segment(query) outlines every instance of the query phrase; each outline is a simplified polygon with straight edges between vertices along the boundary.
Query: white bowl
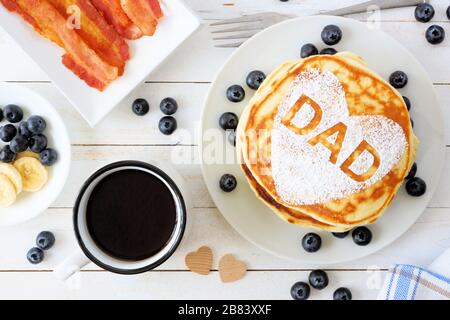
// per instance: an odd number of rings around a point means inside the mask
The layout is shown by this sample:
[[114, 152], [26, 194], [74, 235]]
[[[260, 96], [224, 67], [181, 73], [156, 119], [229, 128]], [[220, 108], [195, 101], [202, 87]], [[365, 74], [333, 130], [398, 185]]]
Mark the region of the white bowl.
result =
[[[46, 185], [39, 191], [34, 193], [24, 192], [18, 195], [16, 203], [9, 207], [0, 209], [0, 226], [17, 224], [28, 220], [38, 215], [47, 209], [54, 201], [62, 190], [69, 174], [71, 159], [71, 148], [69, 136], [63, 120], [48, 101], [30, 89], [15, 85], [2, 83], [0, 86], [0, 108], [4, 108], [7, 104], [15, 104], [19, 106], [24, 110], [24, 120], [33, 115], [40, 115], [47, 121], [47, 128], [45, 134], [48, 139], [48, 146], [54, 149], [58, 152], [58, 160], [56, 164], [48, 168], [49, 174], [49, 179]], [[0, 124], [0, 126], [7, 124], [7, 120], [3, 120]], [[0, 146], [6, 145], [1, 140]]]

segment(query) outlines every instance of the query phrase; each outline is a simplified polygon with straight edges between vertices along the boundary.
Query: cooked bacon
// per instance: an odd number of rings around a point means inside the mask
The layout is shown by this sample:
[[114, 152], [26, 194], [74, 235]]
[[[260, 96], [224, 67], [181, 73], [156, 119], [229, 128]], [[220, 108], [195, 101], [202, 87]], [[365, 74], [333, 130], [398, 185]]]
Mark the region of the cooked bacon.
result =
[[150, 4], [152, 10], [155, 17], [158, 19], [162, 17], [163, 17], [163, 13], [160, 5], [159, 0], [148, 0]]
[[123, 9], [130, 19], [142, 30], [143, 34], [149, 36], [153, 35], [156, 29], [157, 23], [157, 18], [153, 12], [152, 7], [150, 4], [149, 0], [120, 0], [121, 5]]
[[71, 70], [81, 78], [89, 85], [96, 88], [101, 91], [112, 81], [118, 77], [118, 68], [110, 65], [101, 59], [94, 50], [92, 50], [74, 30], [67, 27], [65, 18], [46, 0], [13, 0], [27, 15], [32, 17], [37, 24], [38, 28], [43, 31], [45, 36], [49, 32], [57, 37], [58, 41], [67, 52], [62, 58], [64, 65]]
[[48, 0], [59, 12], [63, 17], [69, 18], [69, 10], [74, 6], [79, 9], [80, 16], [80, 28], [75, 30], [83, 39], [103, 60], [109, 64], [119, 68], [119, 73], [122, 74], [124, 69], [125, 63], [129, 58], [129, 49], [127, 43], [103, 17], [91, 3], [89, 0]]
[[122, 8], [119, 0], [91, 0], [92, 4], [102, 13], [107, 22], [114, 26], [114, 27], [119, 34], [125, 38], [133, 40], [142, 37], [143, 35], [142, 31], [132, 22]]

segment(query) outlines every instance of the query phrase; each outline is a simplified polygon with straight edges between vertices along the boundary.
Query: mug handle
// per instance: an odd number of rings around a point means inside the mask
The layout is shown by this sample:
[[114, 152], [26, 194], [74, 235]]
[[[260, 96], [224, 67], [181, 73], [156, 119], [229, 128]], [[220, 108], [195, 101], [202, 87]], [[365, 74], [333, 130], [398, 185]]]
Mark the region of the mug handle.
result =
[[76, 273], [82, 268], [91, 262], [85, 255], [81, 249], [80, 248], [62, 262], [54, 268], [53, 272], [56, 278], [60, 280], [65, 281]]

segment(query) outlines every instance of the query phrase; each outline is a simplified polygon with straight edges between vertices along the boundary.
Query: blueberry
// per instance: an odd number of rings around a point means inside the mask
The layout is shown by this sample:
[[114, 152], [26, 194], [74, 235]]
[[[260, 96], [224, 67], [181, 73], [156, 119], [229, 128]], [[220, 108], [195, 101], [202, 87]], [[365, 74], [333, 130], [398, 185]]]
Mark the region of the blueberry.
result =
[[43, 150], [39, 155], [41, 163], [46, 166], [51, 166], [56, 163], [56, 162], [58, 159], [58, 155], [56, 151], [53, 149], [50, 148]]
[[147, 114], [149, 112], [150, 106], [149, 108], [149, 104], [146, 99], [139, 98], [134, 101], [132, 105], [132, 110], [135, 114], [139, 116], [143, 116]]
[[365, 246], [369, 244], [371, 242], [372, 238], [372, 233], [367, 227], [361, 226], [363, 227], [358, 227], [353, 230], [352, 235], [353, 241], [359, 246]]
[[28, 139], [25, 137], [21, 135], [16, 135], [10, 143], [10, 147], [11, 151], [15, 153], [19, 153], [24, 151], [27, 150], [28, 146]]
[[339, 288], [334, 292], [333, 297], [334, 300], [352, 300], [352, 296], [351, 291], [347, 288], [342, 287], [340, 288]]
[[0, 128], [0, 139], [5, 142], [9, 142], [16, 136], [17, 132], [17, 130], [15, 126], [11, 124], [6, 124], [6, 125]]
[[34, 264], [38, 264], [42, 262], [44, 258], [44, 253], [40, 248], [34, 247], [28, 251], [27, 255], [27, 259], [30, 263]]
[[234, 146], [236, 146], [236, 131], [234, 130], [227, 130], [227, 139], [230, 144]]
[[3, 111], [5, 117], [9, 122], [14, 123], [20, 122], [23, 118], [23, 112], [21, 108], [19, 106], [10, 104], [6, 106]]
[[2, 121], [4, 116], [3, 115], [3, 111], [0, 107], [0, 123]]
[[251, 71], [248, 75], [246, 79], [246, 85], [252, 89], [257, 90], [264, 81], [266, 79], [266, 75], [261, 71], [257, 70], [253, 71]]
[[53, 246], [55, 242], [55, 237], [53, 233], [49, 231], [43, 231], [39, 233], [36, 239], [36, 243], [37, 247], [43, 250], [47, 250], [53, 247]]
[[414, 162], [408, 174], [405, 179], [408, 180], [414, 178], [417, 172], [417, 164]]
[[410, 122], [413, 129], [414, 127], [414, 122], [412, 118], [410, 118]]
[[316, 252], [320, 249], [321, 245], [321, 240], [320, 236], [314, 233], [307, 233], [302, 239], [302, 246], [304, 250], [310, 253]]
[[446, 11], [447, 18], [450, 20], [450, 6], [449, 6]]
[[27, 122], [28, 129], [31, 133], [36, 134], [43, 133], [45, 130], [47, 126], [46, 122], [43, 118], [43, 117], [36, 115], [32, 116], [27, 120]]
[[229, 101], [237, 103], [237, 102], [241, 102], [245, 97], [245, 92], [243, 88], [239, 85], [231, 85], [227, 90], [226, 94]]
[[326, 48], [322, 49], [319, 53], [321, 55], [334, 55], [338, 52], [333, 48]]
[[219, 123], [220, 127], [224, 130], [234, 130], [237, 128], [238, 124], [238, 118], [236, 114], [229, 112], [225, 112], [227, 113], [222, 114], [220, 118], [219, 119]]
[[347, 237], [350, 232], [351, 231], [347, 231], [345, 232], [334, 232], [332, 233], [334, 237], [335, 236], [337, 238], [342, 239], [346, 237]]
[[29, 142], [30, 150], [35, 153], [39, 153], [43, 151], [43, 150], [47, 148], [47, 139], [45, 135], [41, 134], [34, 134], [29, 140]]
[[291, 288], [291, 297], [295, 300], [305, 300], [309, 298], [310, 294], [310, 288], [308, 284], [304, 282], [296, 282]]
[[321, 33], [321, 37], [324, 43], [328, 45], [334, 45], [338, 43], [342, 38], [342, 32], [340, 28], [338, 26], [334, 25], [328, 25], [323, 29]]
[[230, 192], [234, 190], [237, 186], [237, 181], [235, 177], [233, 175], [229, 174], [224, 174], [220, 179], [219, 184], [220, 188], [225, 192]]
[[434, 16], [435, 12], [433, 6], [427, 3], [420, 3], [420, 4], [416, 6], [415, 10], [415, 14], [414, 14], [417, 21], [425, 23], [430, 21]]
[[444, 41], [445, 37], [445, 31], [441, 26], [437, 25], [431, 25], [426, 31], [426, 38], [429, 43], [435, 45], [440, 43]]
[[28, 123], [25, 121], [21, 121], [18, 127], [18, 133], [23, 136], [27, 138], [30, 138], [32, 136], [32, 132], [28, 129]]
[[316, 55], [319, 53], [317, 47], [310, 43], [307, 43], [301, 47], [301, 51], [300, 54], [301, 58], [306, 58], [310, 56]]
[[176, 100], [170, 97], [167, 97], [162, 100], [160, 104], [160, 109], [163, 114], [168, 115], [172, 115], [176, 113], [178, 108], [178, 104]]
[[406, 183], [405, 187], [408, 194], [412, 196], [417, 197], [422, 196], [426, 191], [426, 183], [422, 179], [418, 177], [414, 177], [414, 178], [409, 179]]
[[411, 107], [411, 103], [409, 98], [405, 96], [403, 96], [403, 99], [407, 108], [408, 112], [409, 111]]
[[406, 86], [408, 82], [408, 76], [402, 71], [395, 71], [390, 75], [389, 80], [390, 83], [393, 87], [398, 89]]
[[325, 271], [319, 270], [315, 270], [310, 273], [309, 278], [309, 282], [312, 287], [319, 290], [323, 289], [328, 286], [329, 280], [327, 275]]
[[171, 135], [177, 128], [177, 122], [175, 118], [171, 116], [165, 116], [161, 118], [159, 122], [159, 129], [162, 134], [167, 135]]
[[16, 153], [12, 152], [9, 145], [5, 145], [0, 151], [0, 161], [6, 163], [10, 163], [14, 161], [16, 157]]

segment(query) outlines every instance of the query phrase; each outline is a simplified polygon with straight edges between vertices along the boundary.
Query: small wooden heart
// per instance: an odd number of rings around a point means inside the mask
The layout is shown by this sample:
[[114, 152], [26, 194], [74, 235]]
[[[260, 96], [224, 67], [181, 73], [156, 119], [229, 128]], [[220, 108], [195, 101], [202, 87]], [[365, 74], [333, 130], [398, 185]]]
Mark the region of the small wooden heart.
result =
[[186, 265], [191, 271], [201, 275], [208, 275], [210, 271], [212, 266], [213, 256], [212, 250], [206, 246], [202, 246], [196, 251], [190, 253], [186, 255], [185, 260]]
[[247, 271], [247, 267], [245, 263], [236, 259], [232, 254], [227, 254], [220, 259], [219, 266], [219, 271], [220, 277], [222, 282], [233, 282], [242, 279], [246, 275]]

